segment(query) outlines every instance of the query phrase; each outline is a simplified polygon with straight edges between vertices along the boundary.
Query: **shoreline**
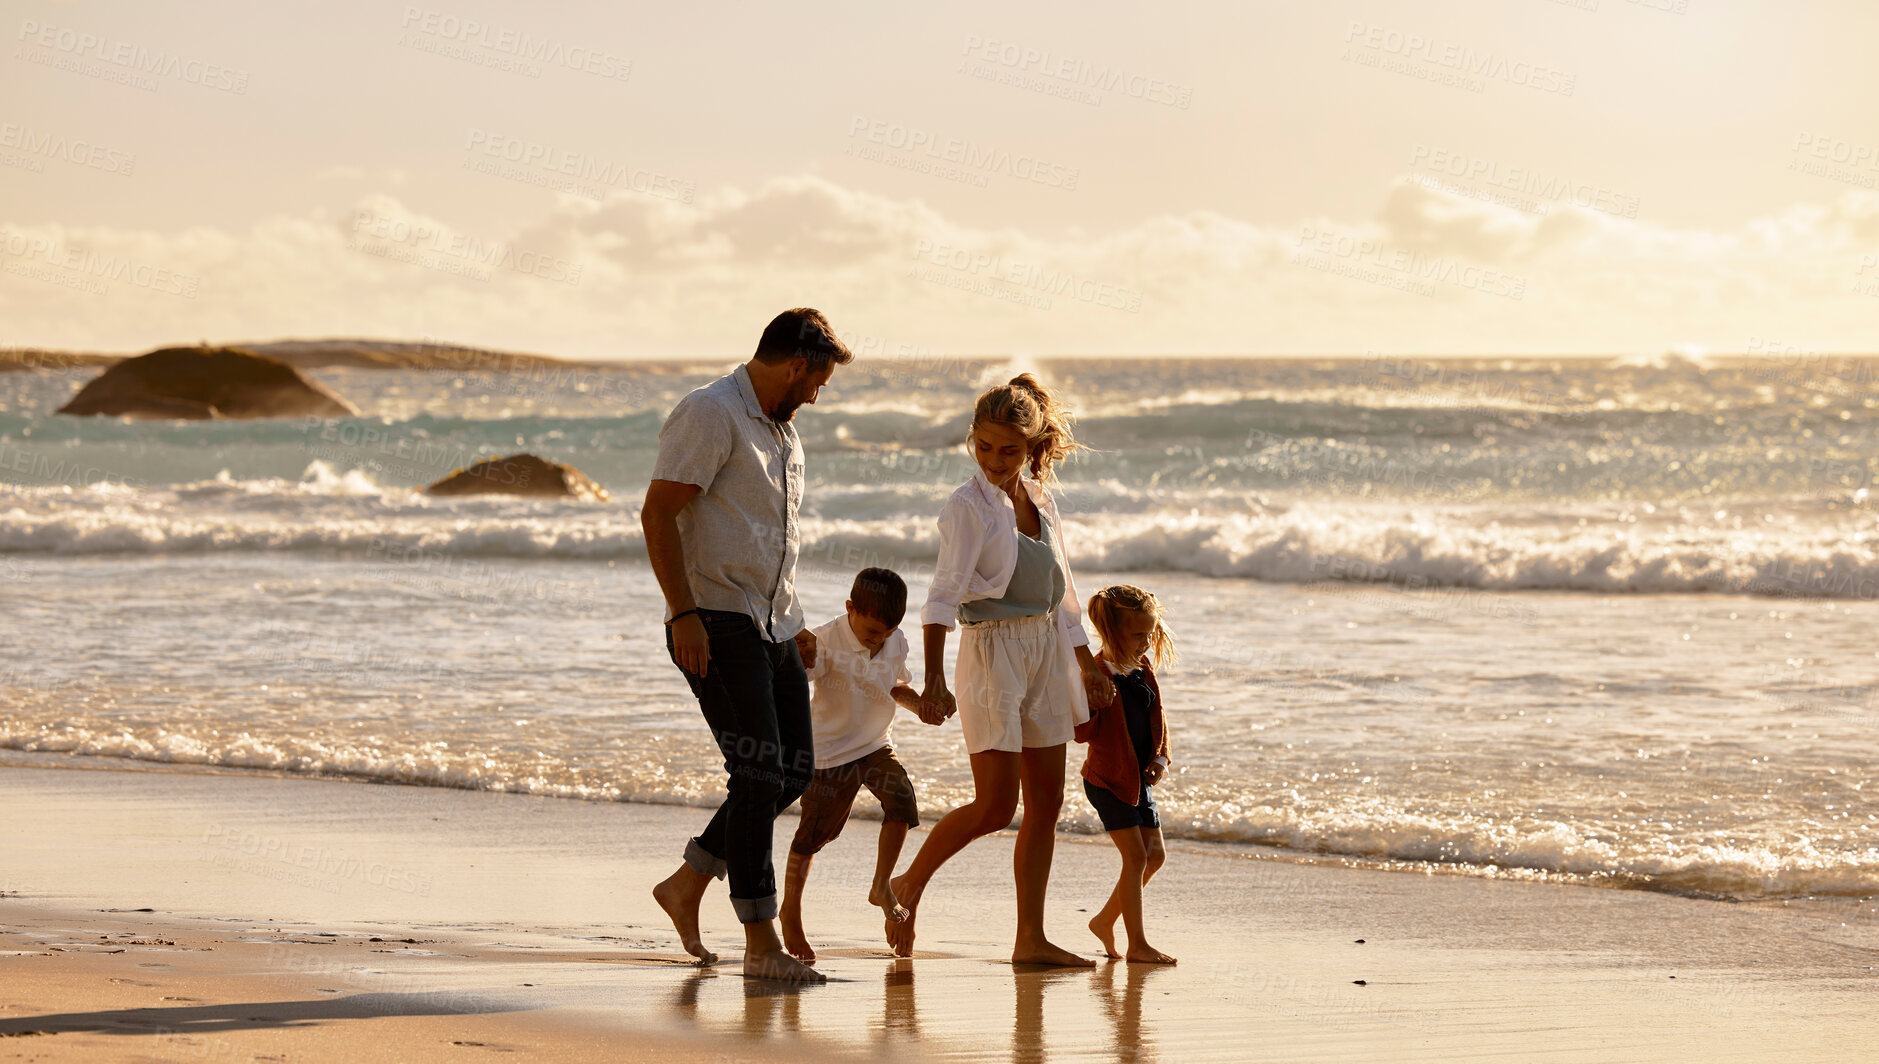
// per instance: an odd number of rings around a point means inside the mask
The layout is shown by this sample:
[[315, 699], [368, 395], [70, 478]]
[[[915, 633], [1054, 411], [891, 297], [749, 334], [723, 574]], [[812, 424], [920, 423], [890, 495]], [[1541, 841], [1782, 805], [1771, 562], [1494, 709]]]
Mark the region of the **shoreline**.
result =
[[[1360, 871], [1461, 878], [1652, 894], [1707, 903], [1739, 905], [1801, 905], [1850, 914], [1858, 919], [1879, 921], [1879, 893], [1843, 894], [1806, 893], [1762, 898], [1745, 898], [1655, 883], [1636, 873], [1584, 874], [1526, 867], [1304, 851], [1267, 843], [1199, 839], [1170, 835], [1165, 837], [1166, 849], [1208, 858], [1268, 862], [1313, 867], [1334, 867]], [[222, 765], [206, 762], [168, 761], [66, 752], [0, 748], [0, 773], [12, 768], [64, 771], [144, 773], [210, 777], [240, 777], [433, 790], [595, 805], [621, 804], [651, 808], [711, 811], [712, 804], [630, 797], [611, 798], [436, 784], [361, 774], [295, 772], [281, 769]], [[1108, 853], [1108, 839], [1099, 831], [1077, 831], [1058, 826], [1058, 842], [1096, 846]], [[863, 798], [850, 815], [857, 825], [879, 824], [880, 811]], [[1017, 820], [996, 835], [1015, 839]], [[1074, 765], [1067, 770], [1067, 787], [1078, 788]], [[903, 859], [911, 859], [912, 843]]]
[[[16, 1053], [114, 1059], [116, 1053], [239, 1059], [258, 1052], [379, 1059], [484, 1054], [494, 1046], [593, 1059], [753, 1059], [981, 1056], [1106, 1060], [1129, 1048], [1145, 1059], [1453, 1058], [1466, 1052], [1530, 1056], [1543, 1036], [1554, 1059], [1817, 1060], [1864, 1050], [1879, 976], [1879, 919], [1835, 920], [1801, 906], [1719, 904], [1650, 893], [1231, 857], [1174, 847], [1146, 899], [1151, 940], [1182, 960], [1172, 970], [1105, 962], [1094, 972], [1028, 972], [1005, 963], [1012, 923], [1008, 833], [977, 842], [941, 872], [921, 909], [921, 937], [914, 960], [887, 957], [878, 912], [865, 904], [873, 822], [857, 823], [817, 859], [805, 917], [830, 986], [782, 988], [735, 975], [737, 929], [718, 885], [703, 907], [705, 939], [727, 962], [709, 971], [690, 967], [648, 893], [705, 814], [691, 807], [524, 800], [531, 796], [425, 787], [331, 787], [341, 781], [235, 772], [57, 770], [0, 764], [0, 797], [12, 815], [0, 909], [1, 1033], [61, 1029], [0, 1044]], [[1049, 913], [1051, 936], [1080, 953], [1098, 952], [1079, 911], [1097, 907], [1117, 872], [1114, 851], [1096, 840], [1057, 847]]]

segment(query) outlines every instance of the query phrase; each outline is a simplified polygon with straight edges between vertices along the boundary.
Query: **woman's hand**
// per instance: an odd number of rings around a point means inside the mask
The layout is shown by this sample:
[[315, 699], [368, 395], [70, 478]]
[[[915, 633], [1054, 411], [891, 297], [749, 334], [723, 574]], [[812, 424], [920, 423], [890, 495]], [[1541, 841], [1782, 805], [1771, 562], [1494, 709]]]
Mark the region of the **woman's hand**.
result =
[[1093, 658], [1082, 665], [1082, 678], [1089, 703], [1092, 709], [1110, 705], [1116, 697], [1116, 689], [1104, 668]]
[[948, 688], [943, 674], [927, 676], [925, 688], [921, 696], [922, 700], [936, 715], [936, 719], [927, 720], [926, 714], [922, 713], [922, 719], [933, 724], [941, 723], [955, 714], [957, 708], [955, 698]]
[[942, 725], [949, 715], [944, 703], [921, 696], [918, 702], [917, 714], [923, 723], [936, 726]]
[[710, 649], [708, 636], [702, 620], [697, 613], [689, 613], [672, 623], [671, 630], [675, 662], [684, 669], [701, 678], [705, 677], [710, 657]]

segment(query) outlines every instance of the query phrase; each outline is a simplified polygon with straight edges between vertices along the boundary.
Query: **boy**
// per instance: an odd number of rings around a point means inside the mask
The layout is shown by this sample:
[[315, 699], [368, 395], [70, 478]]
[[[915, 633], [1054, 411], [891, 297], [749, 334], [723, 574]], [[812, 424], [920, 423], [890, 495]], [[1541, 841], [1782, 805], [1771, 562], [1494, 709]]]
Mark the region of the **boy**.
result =
[[795, 637], [814, 687], [811, 704], [816, 772], [800, 803], [800, 825], [791, 845], [779, 915], [785, 948], [804, 963], [813, 963], [816, 955], [802, 932], [801, 896], [814, 855], [841, 833], [859, 789], [863, 784], [882, 802], [883, 820], [869, 902], [882, 908], [890, 921], [905, 919], [907, 912], [894, 897], [888, 882], [909, 829], [920, 821], [910, 779], [896, 757], [888, 737], [898, 704], [936, 726], [944, 720], [941, 710], [927, 706], [910, 684], [907, 640], [897, 627], [904, 616], [907, 590], [903, 580], [891, 570], [870, 567], [857, 574], [843, 615]]

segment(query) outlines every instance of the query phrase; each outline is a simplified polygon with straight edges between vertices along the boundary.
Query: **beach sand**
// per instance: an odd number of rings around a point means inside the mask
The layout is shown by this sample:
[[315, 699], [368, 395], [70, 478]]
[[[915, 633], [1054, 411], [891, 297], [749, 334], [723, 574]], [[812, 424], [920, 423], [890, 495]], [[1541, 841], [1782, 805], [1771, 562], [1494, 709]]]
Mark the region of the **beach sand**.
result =
[[[1009, 832], [980, 841], [941, 871], [922, 908], [918, 956], [906, 961], [885, 954], [879, 913], [865, 904], [876, 823], [858, 819], [816, 862], [804, 917], [830, 984], [790, 989], [737, 975], [739, 933], [720, 885], [705, 900], [705, 938], [727, 961], [716, 969], [691, 968], [648, 892], [708, 815], [702, 810], [224, 772], [136, 770], [80, 757], [8, 754], [0, 764], [5, 830], [0, 903], [0, 1060], [637, 1060], [1408, 1060], [1879, 1060], [1879, 922], [1868, 905], [1736, 905], [1616, 889], [1303, 863], [1245, 847], [1177, 845], [1147, 895], [1151, 941], [1182, 960], [1174, 969], [1103, 962], [1095, 971], [1028, 971], [1006, 965], [1013, 922]], [[1096, 956], [1085, 922], [1111, 887], [1118, 860], [1106, 839], [1063, 838], [1058, 846], [1048, 919], [1056, 940]], [[796, 823], [778, 821], [779, 855]]]

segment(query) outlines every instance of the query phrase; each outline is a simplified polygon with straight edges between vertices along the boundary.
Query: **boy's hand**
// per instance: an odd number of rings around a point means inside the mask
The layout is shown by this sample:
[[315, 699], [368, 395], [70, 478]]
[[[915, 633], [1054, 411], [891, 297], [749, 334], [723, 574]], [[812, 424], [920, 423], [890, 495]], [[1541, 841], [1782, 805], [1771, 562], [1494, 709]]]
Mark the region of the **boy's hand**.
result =
[[813, 668], [817, 650], [816, 638], [810, 630], [805, 628], [797, 633], [794, 640], [805, 668]]
[[[951, 717], [956, 711], [956, 701], [946, 685], [943, 678], [930, 677], [925, 689], [920, 696], [923, 702], [931, 704], [938, 713], [938, 719], [930, 722], [937, 724]], [[923, 713], [922, 720], [927, 719]]]
[[937, 726], [942, 725], [948, 717], [944, 704], [923, 697], [919, 700], [917, 714], [925, 724]]

